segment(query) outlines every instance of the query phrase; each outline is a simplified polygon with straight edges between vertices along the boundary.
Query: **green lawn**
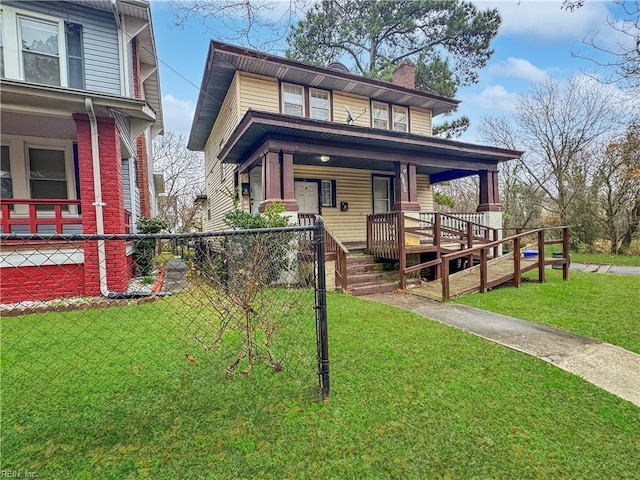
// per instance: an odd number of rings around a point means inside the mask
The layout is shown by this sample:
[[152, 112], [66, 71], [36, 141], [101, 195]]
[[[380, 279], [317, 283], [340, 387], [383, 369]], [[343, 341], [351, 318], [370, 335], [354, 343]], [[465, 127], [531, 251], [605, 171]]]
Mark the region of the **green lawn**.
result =
[[486, 310], [491, 311], [542, 324], [554, 326], [578, 334], [603, 340], [640, 354], [640, 276], [570, 272], [569, 281], [564, 283], [561, 279], [561, 272], [557, 270], [547, 270], [547, 283], [537, 283], [537, 271], [530, 272], [524, 277], [531, 280], [523, 283], [520, 289], [509, 287], [498, 288], [484, 294], [473, 294], [457, 298], [452, 301]]
[[[584, 253], [570, 252], [571, 262], [590, 264], [625, 266], [640, 266], [640, 255], [613, 255], [601, 253]], [[562, 248], [561, 245], [550, 245], [545, 248], [546, 256], [551, 256], [551, 252], [561, 252]]]
[[[638, 478], [640, 409], [578, 378], [541, 361], [404, 311], [347, 296], [328, 294], [332, 397], [327, 403], [315, 402], [313, 360], [297, 364], [295, 355], [281, 374], [259, 366], [249, 377], [221, 375], [211, 356], [192, 350], [199, 361], [192, 365], [185, 360], [185, 342], [171, 340], [184, 316], [162, 314], [160, 308], [179, 301], [179, 295], [154, 303], [101, 310], [2, 319], [2, 470], [34, 471], [39, 478], [110, 479], [142, 478], [271, 479], [331, 478], [462, 479]], [[316, 348], [312, 316], [303, 334], [295, 337], [295, 351], [308, 352]], [[596, 295], [589, 302], [592, 308], [601, 300]]]

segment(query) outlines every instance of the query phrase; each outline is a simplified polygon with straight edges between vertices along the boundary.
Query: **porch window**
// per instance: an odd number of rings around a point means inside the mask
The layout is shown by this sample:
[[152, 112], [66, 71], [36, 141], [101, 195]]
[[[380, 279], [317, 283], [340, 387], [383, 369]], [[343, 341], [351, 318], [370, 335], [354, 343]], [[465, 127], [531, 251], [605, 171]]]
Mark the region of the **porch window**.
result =
[[321, 207], [336, 207], [336, 193], [335, 189], [336, 181], [334, 180], [321, 180]]
[[324, 120], [330, 120], [330, 107], [329, 92], [315, 89], [310, 89], [310, 100], [311, 118], [315, 119]]
[[408, 131], [408, 111], [406, 107], [393, 106], [393, 131], [406, 132]]
[[283, 111], [285, 114], [297, 116], [304, 116], [304, 104], [303, 87], [298, 85], [284, 84], [282, 85]]
[[383, 103], [377, 102], [372, 102], [372, 112], [373, 128], [388, 129], [389, 119], [388, 109], [388, 105]]
[[60, 85], [60, 65], [58, 35], [58, 25], [54, 23], [33, 20], [25, 18], [19, 18], [20, 28], [24, 81], [52, 85]]
[[2, 145], [1, 148], [0, 181], [1, 188], [0, 191], [0, 198], [13, 198], [13, 189], [11, 172], [10, 159], [10, 151], [8, 146]]
[[[29, 178], [29, 182], [31, 198], [38, 199], [68, 199], [67, 178], [65, 164], [65, 151], [36, 148], [28, 148]], [[54, 206], [38, 206], [44, 210], [51, 210]]]

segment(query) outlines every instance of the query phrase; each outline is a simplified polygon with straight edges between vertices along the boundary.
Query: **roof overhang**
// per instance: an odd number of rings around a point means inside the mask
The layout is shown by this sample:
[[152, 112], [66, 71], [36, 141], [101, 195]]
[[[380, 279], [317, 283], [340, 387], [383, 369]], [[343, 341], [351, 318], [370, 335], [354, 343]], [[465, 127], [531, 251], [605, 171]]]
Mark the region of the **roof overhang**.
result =
[[97, 115], [102, 116], [109, 116], [111, 111], [117, 111], [131, 118], [141, 120], [150, 124], [157, 121], [156, 112], [148, 105], [147, 101], [99, 93], [53, 86], [37, 85], [15, 80], [0, 79], [1, 107], [3, 111], [10, 111], [30, 113], [58, 114], [63, 113], [86, 113], [85, 98], [91, 98]]
[[237, 71], [272, 77], [284, 81], [329, 90], [334, 90], [359, 95], [383, 102], [423, 108], [431, 110], [433, 116], [450, 111], [456, 108], [460, 101], [446, 97], [399, 86], [392, 83], [304, 63], [297, 61], [211, 40], [199, 96], [188, 144], [188, 149], [203, 151], [206, 143], [230, 85]]
[[[409, 162], [415, 164], [418, 172], [432, 176], [432, 183], [466, 176], [482, 170], [496, 170], [498, 163], [522, 157], [524, 152], [413, 134], [322, 121], [280, 114], [274, 114], [249, 110], [220, 151], [218, 156], [224, 163], [239, 164], [242, 171], [256, 163], [266, 150], [278, 149], [294, 153], [295, 164], [303, 164], [393, 171], [398, 162]], [[319, 155], [330, 155], [330, 163], [322, 163]]]

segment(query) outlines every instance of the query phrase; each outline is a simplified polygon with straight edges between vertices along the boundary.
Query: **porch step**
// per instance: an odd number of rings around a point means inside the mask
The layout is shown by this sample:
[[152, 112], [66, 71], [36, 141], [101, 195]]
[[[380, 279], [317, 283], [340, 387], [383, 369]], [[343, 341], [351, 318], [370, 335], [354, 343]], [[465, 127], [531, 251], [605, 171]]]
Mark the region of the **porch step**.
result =
[[360, 296], [373, 294], [380, 293], [386, 293], [395, 291], [398, 287], [397, 282], [374, 282], [370, 283], [357, 284], [357, 286], [349, 287], [348, 292], [354, 296]]
[[385, 266], [383, 263], [377, 263], [372, 255], [351, 255], [347, 257], [347, 279], [348, 283], [347, 290], [354, 296], [366, 295], [376, 293], [381, 293], [395, 291], [398, 287], [398, 272], [384, 270]]

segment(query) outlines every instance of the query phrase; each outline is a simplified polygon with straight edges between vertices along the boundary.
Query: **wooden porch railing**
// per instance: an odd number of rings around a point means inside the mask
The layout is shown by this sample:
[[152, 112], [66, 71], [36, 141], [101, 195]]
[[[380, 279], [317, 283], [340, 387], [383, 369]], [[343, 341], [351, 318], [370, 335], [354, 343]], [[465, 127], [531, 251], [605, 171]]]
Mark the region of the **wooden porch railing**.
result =
[[[451, 261], [465, 256], [471, 253], [480, 255], [480, 280], [479, 289], [482, 294], [488, 289], [510, 280], [514, 282], [515, 287], [519, 287], [521, 283], [521, 256], [522, 238], [533, 235], [537, 237], [537, 259], [536, 266], [538, 270], [538, 282], [543, 283], [546, 277], [545, 266], [550, 265], [562, 265], [563, 275], [563, 280], [568, 280], [569, 266], [569, 232], [567, 226], [546, 228], [532, 229], [483, 245], [472, 248], [471, 252], [467, 251], [456, 252], [444, 255], [440, 258], [442, 271], [442, 300], [447, 301], [450, 297], [450, 284], [449, 265]], [[511, 244], [513, 248], [513, 271], [496, 280], [488, 281], [488, 251], [502, 244]], [[545, 259], [545, 245], [562, 244], [562, 258]], [[561, 229], [561, 240], [545, 240], [545, 231]]]
[[[23, 199], [7, 198], [1, 200], [0, 204], [2, 233], [51, 233], [62, 234], [66, 225], [82, 225], [82, 218], [78, 211], [80, 200], [51, 199]], [[21, 229], [13, 229], [19, 226], [28, 226], [28, 232]], [[28, 207], [21, 212], [19, 206]], [[54, 230], [49, 232], [44, 230]]]
[[404, 239], [402, 232], [404, 225], [404, 218], [397, 212], [373, 214], [367, 216], [366, 253], [372, 255], [393, 260], [400, 260], [401, 256], [401, 246], [405, 243], [399, 239]]
[[[325, 252], [327, 260], [335, 259], [335, 274], [336, 286], [338, 284], [343, 294], [347, 292], [347, 258], [348, 250], [325, 224]], [[300, 226], [315, 226], [316, 214], [298, 214], [298, 222]]]

